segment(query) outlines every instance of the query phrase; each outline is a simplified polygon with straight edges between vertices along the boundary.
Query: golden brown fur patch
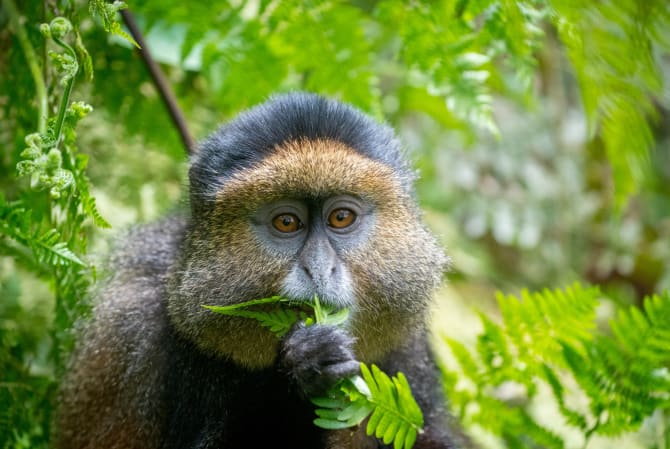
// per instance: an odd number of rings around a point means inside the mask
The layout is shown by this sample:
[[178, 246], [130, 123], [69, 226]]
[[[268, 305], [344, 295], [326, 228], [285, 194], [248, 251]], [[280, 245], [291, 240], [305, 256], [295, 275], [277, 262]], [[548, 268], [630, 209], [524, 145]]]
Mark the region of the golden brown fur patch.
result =
[[397, 202], [402, 189], [390, 167], [361, 155], [341, 142], [330, 140], [300, 140], [289, 142], [279, 147], [269, 156], [251, 168], [235, 174], [229, 179], [222, 180], [223, 188], [217, 193], [217, 199], [227, 205], [241, 207], [249, 210], [257, 206], [259, 200], [268, 202], [287, 197], [305, 198], [329, 196], [335, 194], [353, 194], [380, 204]]

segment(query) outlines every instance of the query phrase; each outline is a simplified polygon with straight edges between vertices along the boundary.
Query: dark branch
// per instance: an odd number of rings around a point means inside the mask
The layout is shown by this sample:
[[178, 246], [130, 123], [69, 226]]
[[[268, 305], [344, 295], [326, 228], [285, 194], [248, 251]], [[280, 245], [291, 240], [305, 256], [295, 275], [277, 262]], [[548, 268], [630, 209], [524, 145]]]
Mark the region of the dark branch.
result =
[[128, 9], [120, 10], [122, 18], [130, 33], [140, 47], [138, 51], [149, 72], [152, 79], [179, 133], [187, 152], [191, 154], [195, 146], [194, 140], [188, 130], [187, 125], [181, 110], [178, 105], [175, 97], [160, 68], [151, 55], [145, 40], [132, 15]]

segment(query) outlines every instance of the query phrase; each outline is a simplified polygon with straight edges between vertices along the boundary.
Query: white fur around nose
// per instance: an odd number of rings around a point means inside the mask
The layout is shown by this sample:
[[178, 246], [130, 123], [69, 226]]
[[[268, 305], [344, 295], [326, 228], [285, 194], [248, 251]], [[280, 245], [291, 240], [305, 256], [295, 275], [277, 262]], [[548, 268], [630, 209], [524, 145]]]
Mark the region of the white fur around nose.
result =
[[340, 308], [354, 306], [354, 291], [352, 279], [348, 269], [344, 265], [339, 265], [330, 276], [310, 276], [297, 262], [283, 281], [281, 289], [281, 295], [290, 299], [303, 300], [312, 300], [316, 294], [321, 302], [327, 304]]

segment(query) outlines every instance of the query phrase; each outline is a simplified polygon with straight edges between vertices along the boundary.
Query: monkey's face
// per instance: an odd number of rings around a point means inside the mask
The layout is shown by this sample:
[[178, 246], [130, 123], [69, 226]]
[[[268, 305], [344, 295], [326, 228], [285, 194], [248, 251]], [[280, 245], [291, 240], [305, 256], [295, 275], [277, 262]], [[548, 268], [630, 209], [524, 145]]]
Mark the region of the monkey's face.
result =
[[350, 263], [345, 262], [349, 254], [367, 243], [375, 226], [375, 206], [370, 201], [348, 194], [338, 194], [321, 198], [284, 198], [261, 205], [250, 217], [250, 226], [260, 246], [268, 252], [270, 257], [280, 258], [284, 263], [279, 292], [282, 296], [293, 299], [310, 301], [316, 294], [321, 301], [339, 307], [351, 307], [356, 305], [354, 286]]
[[[206, 218], [195, 220], [180, 269], [176, 294], [171, 300], [170, 310], [177, 327], [206, 349], [225, 354], [251, 366], [268, 364], [274, 359], [276, 346], [255, 321], [220, 316], [198, 307], [205, 304], [225, 305], [278, 294], [292, 299], [310, 301], [316, 294], [322, 302], [338, 307], [348, 307], [351, 312], [349, 327], [357, 342], [356, 350], [361, 360], [375, 360], [412, 332], [422, 329], [430, 293], [440, 280], [445, 258], [434, 239], [421, 223], [414, 200], [391, 167], [366, 157], [343, 144], [332, 140], [300, 140], [284, 144], [253, 166], [220, 179], [215, 203]], [[266, 351], [255, 345], [254, 351], [227, 346], [235, 335], [238, 341], [261, 342]]]

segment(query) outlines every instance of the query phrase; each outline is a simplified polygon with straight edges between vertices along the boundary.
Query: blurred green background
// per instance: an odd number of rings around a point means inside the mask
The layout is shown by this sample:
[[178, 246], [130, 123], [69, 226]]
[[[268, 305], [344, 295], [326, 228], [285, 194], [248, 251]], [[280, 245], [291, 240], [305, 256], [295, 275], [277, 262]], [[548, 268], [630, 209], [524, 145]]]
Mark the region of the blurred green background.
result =
[[[453, 260], [438, 296], [434, 322], [439, 350], [449, 364], [450, 356], [439, 336], [444, 334], [471, 345], [481, 329], [477, 310], [496, 318], [495, 291], [517, 294], [523, 289], [559, 288], [577, 281], [600, 286], [604, 297], [596, 319], [604, 325], [620, 306], [640, 305], [644, 296], [670, 289], [670, 59], [670, 12], [665, 1], [625, 1], [613, 2], [454, 0], [426, 1], [243, 1], [187, 2], [147, 0], [129, 5], [178, 100], [192, 134], [200, 139], [240, 111], [262, 101], [274, 92], [308, 90], [348, 101], [395, 127], [420, 175], [417, 189], [427, 222], [440, 238]], [[7, 229], [12, 225], [5, 209], [0, 237], [0, 448], [46, 446], [54, 390], [62, 366], [69, 325], [86, 310], [85, 289], [95, 285], [96, 271], [114, 235], [131, 225], [147, 222], [186, 204], [186, 152], [153, 83], [132, 44], [114, 31], [114, 7], [99, 1], [27, 0], [14, 3], [29, 45], [33, 47], [46, 87], [50, 115], [54, 115], [64, 90], [48, 51], [59, 50], [40, 35], [39, 25], [61, 15], [72, 20], [75, 30], [65, 40], [75, 47], [80, 66], [70, 100], [85, 100], [94, 110], [77, 125], [71, 152], [88, 155], [89, 189], [110, 229], [96, 227], [88, 216], [71, 232], [72, 250], [87, 263], [79, 293], [85, 307], [57, 308], [59, 272], [36, 269]], [[16, 164], [23, 159], [24, 136], [36, 130], [37, 91], [7, 0], [3, 0], [0, 20], [0, 189], [6, 202], [19, 201], [33, 212], [34, 226], [59, 229], [67, 220], [59, 215], [67, 208], [31, 186], [29, 176], [17, 177]], [[549, 400], [534, 412], [565, 436], [566, 447], [580, 447], [584, 442], [560, 424]], [[653, 447], [654, 423], [614, 445], [618, 447]], [[478, 439], [489, 447], [500, 447], [501, 441], [474, 429]], [[92, 79], [85, 69], [86, 50], [90, 56]]]

